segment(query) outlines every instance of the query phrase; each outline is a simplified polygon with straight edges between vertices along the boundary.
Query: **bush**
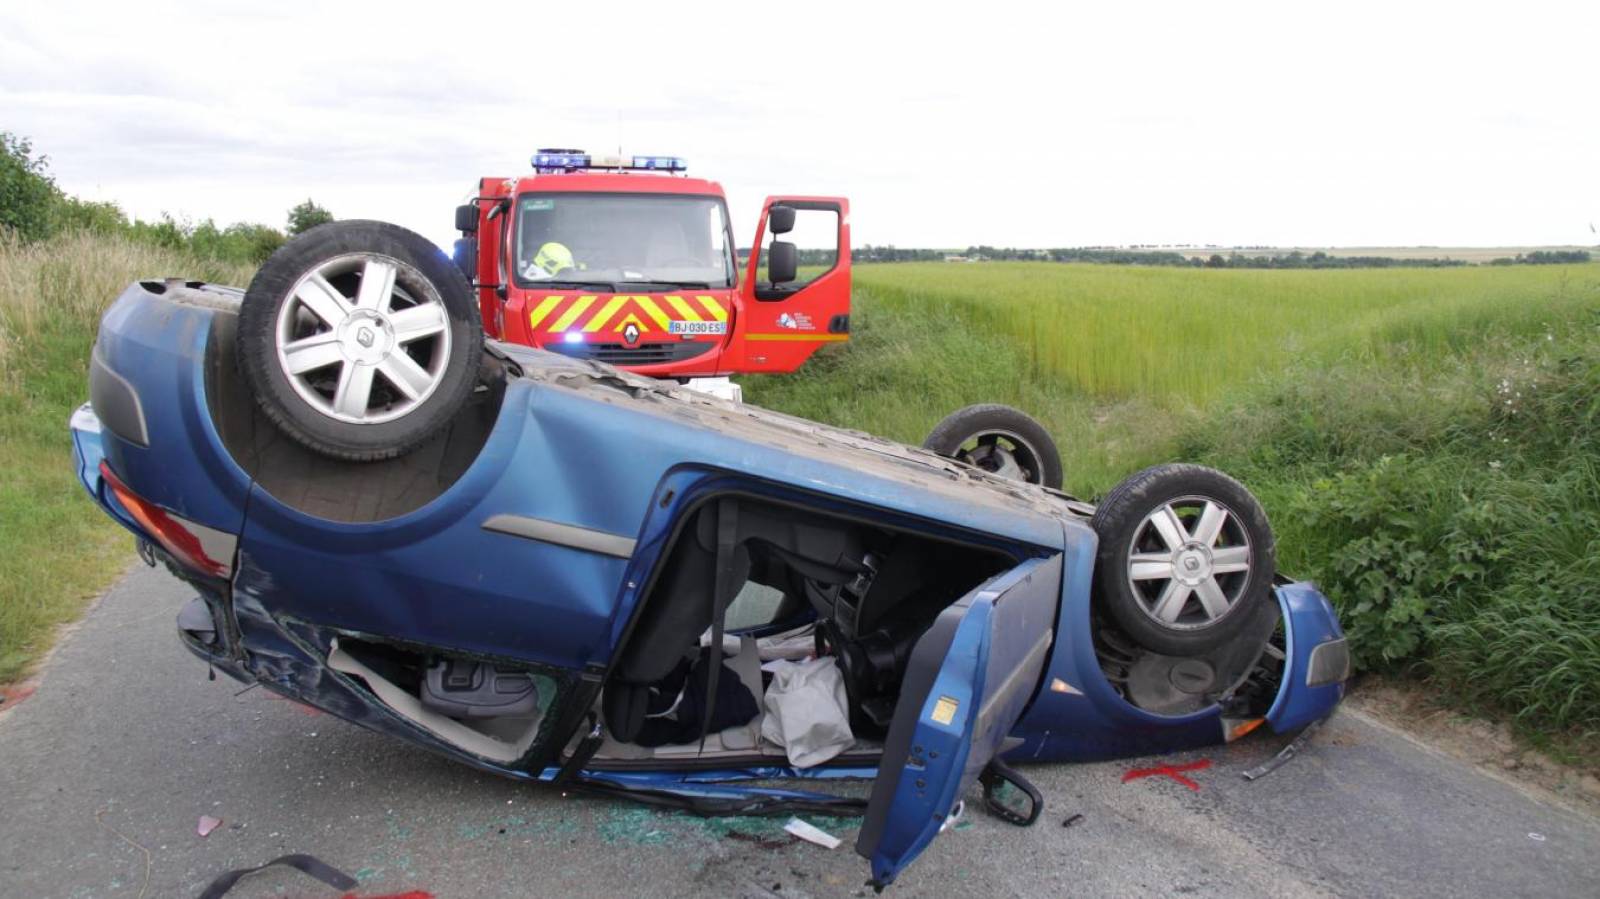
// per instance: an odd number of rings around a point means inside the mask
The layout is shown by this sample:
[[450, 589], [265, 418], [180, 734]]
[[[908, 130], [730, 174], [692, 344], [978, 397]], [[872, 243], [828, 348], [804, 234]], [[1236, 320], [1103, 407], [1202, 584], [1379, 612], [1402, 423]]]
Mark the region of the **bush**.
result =
[[1294, 372], [1184, 435], [1181, 452], [1234, 472], [1263, 498], [1279, 535], [1282, 569], [1317, 581], [1339, 609], [1359, 670], [1389, 670], [1417, 666], [1460, 697], [1501, 708], [1530, 724], [1600, 733], [1600, 537], [1600, 315], [1592, 311], [1535, 338], [1492, 340], [1431, 370], [1415, 369], [1403, 349], [1382, 365], [1362, 370]]
[[286, 237], [275, 229], [260, 224], [238, 223], [219, 230], [211, 220], [207, 219], [189, 231], [188, 240], [191, 249], [198, 254], [226, 262], [259, 264], [286, 242]]
[[73, 197], [62, 197], [53, 209], [51, 233], [82, 231], [100, 235], [112, 235], [126, 233], [130, 226], [127, 217], [115, 203], [86, 201]]
[[309, 229], [336, 220], [332, 213], [309, 199], [292, 208], [289, 213], [287, 222], [288, 236], [293, 237], [298, 235]]
[[26, 240], [42, 239], [52, 232], [53, 211], [62, 194], [48, 173], [47, 157], [34, 155], [31, 141], [0, 130], [0, 228], [12, 230]]

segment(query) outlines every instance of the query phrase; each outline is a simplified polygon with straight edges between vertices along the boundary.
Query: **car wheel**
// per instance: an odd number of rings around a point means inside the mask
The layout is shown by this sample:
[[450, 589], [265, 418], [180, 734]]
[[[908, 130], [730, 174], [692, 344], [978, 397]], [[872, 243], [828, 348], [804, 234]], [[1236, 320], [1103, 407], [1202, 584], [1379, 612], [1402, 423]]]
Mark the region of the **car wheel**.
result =
[[1001, 476], [1059, 489], [1063, 481], [1062, 464], [1055, 442], [1040, 423], [1018, 409], [1000, 404], [979, 404], [957, 410], [937, 424], [923, 443], [923, 447], [939, 454], [968, 463]]
[[384, 460], [412, 450], [443, 428], [463, 406], [479, 372], [484, 338], [470, 287], [447, 257], [422, 236], [385, 222], [343, 221], [312, 228], [283, 246], [264, 263], [247, 289], [241, 308], [237, 342], [239, 365], [264, 413], [287, 435], [322, 455], [356, 461]]
[[1274, 538], [1261, 505], [1241, 484], [1218, 471], [1197, 465], [1169, 464], [1152, 467], [1131, 476], [1114, 488], [1097, 508], [1091, 522], [1099, 538], [1095, 580], [1097, 604], [1136, 642], [1155, 652], [1178, 656], [1196, 655], [1217, 648], [1238, 634], [1269, 595], [1275, 570]]

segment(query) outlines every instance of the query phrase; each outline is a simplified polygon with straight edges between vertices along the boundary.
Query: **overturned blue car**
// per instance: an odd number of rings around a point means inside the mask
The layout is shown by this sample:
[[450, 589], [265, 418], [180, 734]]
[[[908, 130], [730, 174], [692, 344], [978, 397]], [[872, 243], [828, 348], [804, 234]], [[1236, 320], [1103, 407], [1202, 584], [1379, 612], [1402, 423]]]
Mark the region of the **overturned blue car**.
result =
[[[810, 811], [864, 816], [856, 846], [883, 887], [932, 842], [969, 793], [1005, 820], [1031, 824], [1043, 803], [1025, 779], [1025, 765], [1151, 754], [1221, 743], [1258, 728], [1291, 733], [1325, 717], [1343, 696], [1350, 658], [1331, 605], [1311, 586], [1277, 576], [1272, 533], [1257, 501], [1232, 478], [1194, 465], [1166, 465], [1136, 473], [1094, 507], [1009, 472], [1039, 466], [1025, 429], [1009, 428], [956, 458], [806, 421], [621, 372], [597, 361], [484, 341], [472, 290], [438, 250], [394, 227], [356, 221], [312, 230], [274, 255], [246, 291], [178, 280], [133, 283], [104, 316], [89, 371], [90, 400], [71, 420], [77, 474], [93, 499], [198, 594], [177, 619], [179, 639], [211, 667], [358, 724], [496, 773], [718, 815]], [[870, 799], [831, 794], [829, 781], [871, 779]]]

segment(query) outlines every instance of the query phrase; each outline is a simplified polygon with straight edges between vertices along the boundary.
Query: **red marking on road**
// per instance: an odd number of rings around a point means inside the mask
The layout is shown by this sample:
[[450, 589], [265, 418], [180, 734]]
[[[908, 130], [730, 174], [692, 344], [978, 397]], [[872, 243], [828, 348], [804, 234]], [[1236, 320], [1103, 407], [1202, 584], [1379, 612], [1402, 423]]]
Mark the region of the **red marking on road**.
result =
[[340, 899], [434, 899], [433, 894], [423, 891], [418, 890], [401, 893], [387, 894], [380, 896], [361, 897], [353, 893], [347, 893]]
[[10, 707], [18, 704], [33, 695], [38, 685], [32, 681], [0, 688], [0, 708]]
[[1136, 769], [1130, 770], [1123, 775], [1122, 782], [1126, 783], [1132, 780], [1154, 776], [1163, 776], [1168, 777], [1194, 791], [1199, 791], [1200, 785], [1193, 780], [1185, 776], [1182, 772], [1203, 770], [1210, 767], [1211, 763], [1210, 759], [1201, 759], [1197, 761], [1181, 765], [1167, 765], [1150, 768]]

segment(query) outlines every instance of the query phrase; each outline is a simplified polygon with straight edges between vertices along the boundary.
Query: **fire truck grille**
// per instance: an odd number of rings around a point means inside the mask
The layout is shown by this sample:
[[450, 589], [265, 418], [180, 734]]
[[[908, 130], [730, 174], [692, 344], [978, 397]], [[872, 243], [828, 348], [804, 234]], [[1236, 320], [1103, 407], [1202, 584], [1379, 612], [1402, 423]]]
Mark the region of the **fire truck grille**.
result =
[[548, 350], [572, 357], [595, 360], [618, 366], [656, 365], [678, 362], [697, 357], [711, 350], [717, 344], [709, 341], [675, 341], [645, 344], [630, 348], [620, 343], [583, 343], [579, 344], [553, 343], [547, 346]]

